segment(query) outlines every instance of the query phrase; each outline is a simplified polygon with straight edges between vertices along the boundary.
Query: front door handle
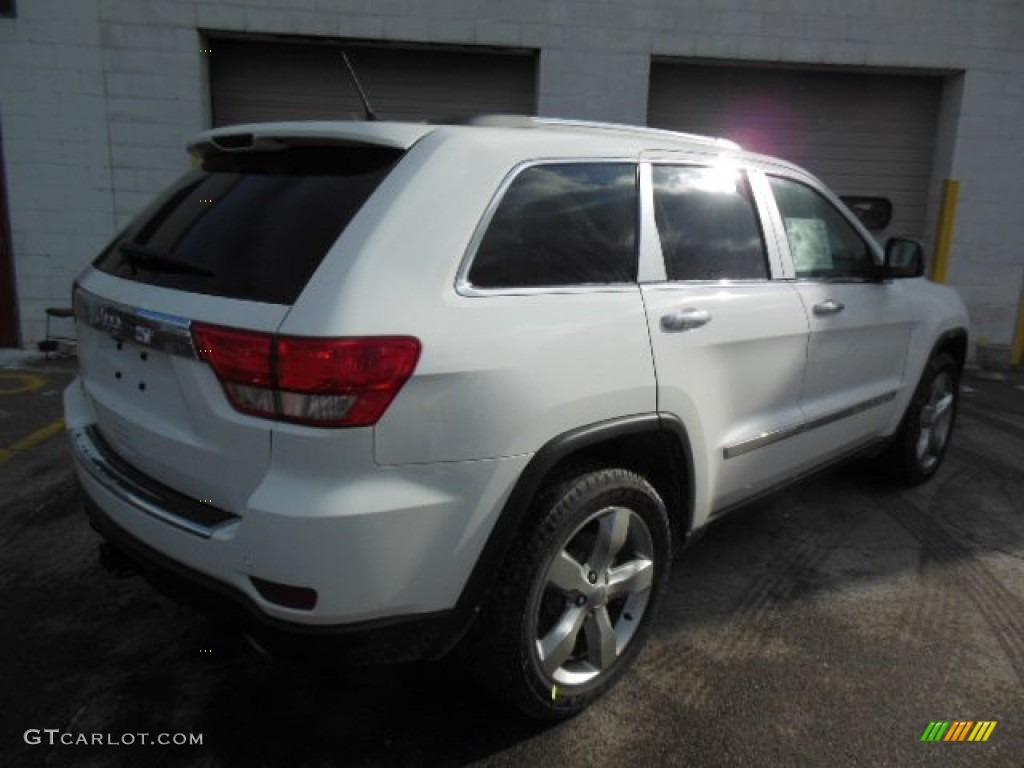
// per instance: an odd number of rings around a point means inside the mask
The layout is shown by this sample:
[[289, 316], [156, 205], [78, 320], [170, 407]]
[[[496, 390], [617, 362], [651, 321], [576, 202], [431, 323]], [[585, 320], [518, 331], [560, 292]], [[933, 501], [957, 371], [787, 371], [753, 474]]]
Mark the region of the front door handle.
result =
[[838, 314], [845, 309], [845, 305], [841, 302], [836, 301], [832, 299], [829, 299], [813, 306], [813, 311], [816, 316], [826, 316]]
[[692, 330], [703, 326], [711, 320], [711, 316], [708, 311], [694, 308], [686, 308], [674, 313], [661, 316], [661, 328], [667, 332], [678, 332]]

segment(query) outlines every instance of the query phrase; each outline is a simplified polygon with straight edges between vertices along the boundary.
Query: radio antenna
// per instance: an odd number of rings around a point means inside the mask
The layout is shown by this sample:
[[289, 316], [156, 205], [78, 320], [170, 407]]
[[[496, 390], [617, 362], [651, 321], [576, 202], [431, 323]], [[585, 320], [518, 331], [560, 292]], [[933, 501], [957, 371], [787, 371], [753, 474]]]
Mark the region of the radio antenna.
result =
[[354, 84], [364, 109], [365, 119], [369, 121], [375, 121], [380, 119], [373, 110], [363, 89], [352, 65], [345, 51], [341, 50], [340, 52], [344, 63], [349, 73]]

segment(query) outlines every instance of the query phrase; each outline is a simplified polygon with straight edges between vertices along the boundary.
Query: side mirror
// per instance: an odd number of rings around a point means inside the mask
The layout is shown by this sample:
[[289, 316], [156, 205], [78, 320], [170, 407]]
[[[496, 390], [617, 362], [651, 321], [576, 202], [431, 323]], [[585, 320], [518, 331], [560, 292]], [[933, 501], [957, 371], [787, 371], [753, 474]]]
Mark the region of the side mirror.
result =
[[891, 201], [885, 197], [843, 195], [840, 199], [857, 217], [866, 228], [873, 231], [884, 230], [892, 221], [893, 207]]
[[923, 248], [920, 242], [911, 238], [893, 237], [886, 242], [884, 266], [882, 272], [883, 278], [912, 278], [921, 277], [924, 273], [924, 255]]

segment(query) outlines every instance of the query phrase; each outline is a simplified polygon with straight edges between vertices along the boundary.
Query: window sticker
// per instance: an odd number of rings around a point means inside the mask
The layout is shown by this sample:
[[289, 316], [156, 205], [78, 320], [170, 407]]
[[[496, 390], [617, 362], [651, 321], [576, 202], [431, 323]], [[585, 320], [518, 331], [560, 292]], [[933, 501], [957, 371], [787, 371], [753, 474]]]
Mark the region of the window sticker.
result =
[[785, 225], [797, 273], [804, 273], [822, 269], [827, 270], [833, 267], [826, 224], [823, 219], [813, 218], [785, 218]]

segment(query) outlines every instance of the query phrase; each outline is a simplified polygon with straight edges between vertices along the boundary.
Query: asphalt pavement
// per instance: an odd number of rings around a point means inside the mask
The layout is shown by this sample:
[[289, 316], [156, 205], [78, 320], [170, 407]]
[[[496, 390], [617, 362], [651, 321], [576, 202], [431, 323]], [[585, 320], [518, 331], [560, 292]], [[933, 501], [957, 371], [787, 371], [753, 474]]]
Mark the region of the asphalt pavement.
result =
[[[959, 424], [945, 465], [931, 482], [911, 490], [894, 486], [861, 461], [833, 468], [721, 520], [678, 558], [654, 637], [634, 669], [608, 697], [569, 723], [541, 726], [493, 703], [452, 663], [357, 669], [276, 661], [262, 656], [229, 630], [170, 602], [138, 578], [113, 578], [98, 566], [97, 539], [81, 514], [63, 433], [59, 393], [75, 374], [73, 358], [0, 367], [0, 594], [4, 631], [0, 633], [0, 766], [460, 766], [657, 766], [1024, 766], [1024, 375], [998, 381], [965, 376]], [[994, 723], [986, 742], [920, 740], [934, 722]]]

